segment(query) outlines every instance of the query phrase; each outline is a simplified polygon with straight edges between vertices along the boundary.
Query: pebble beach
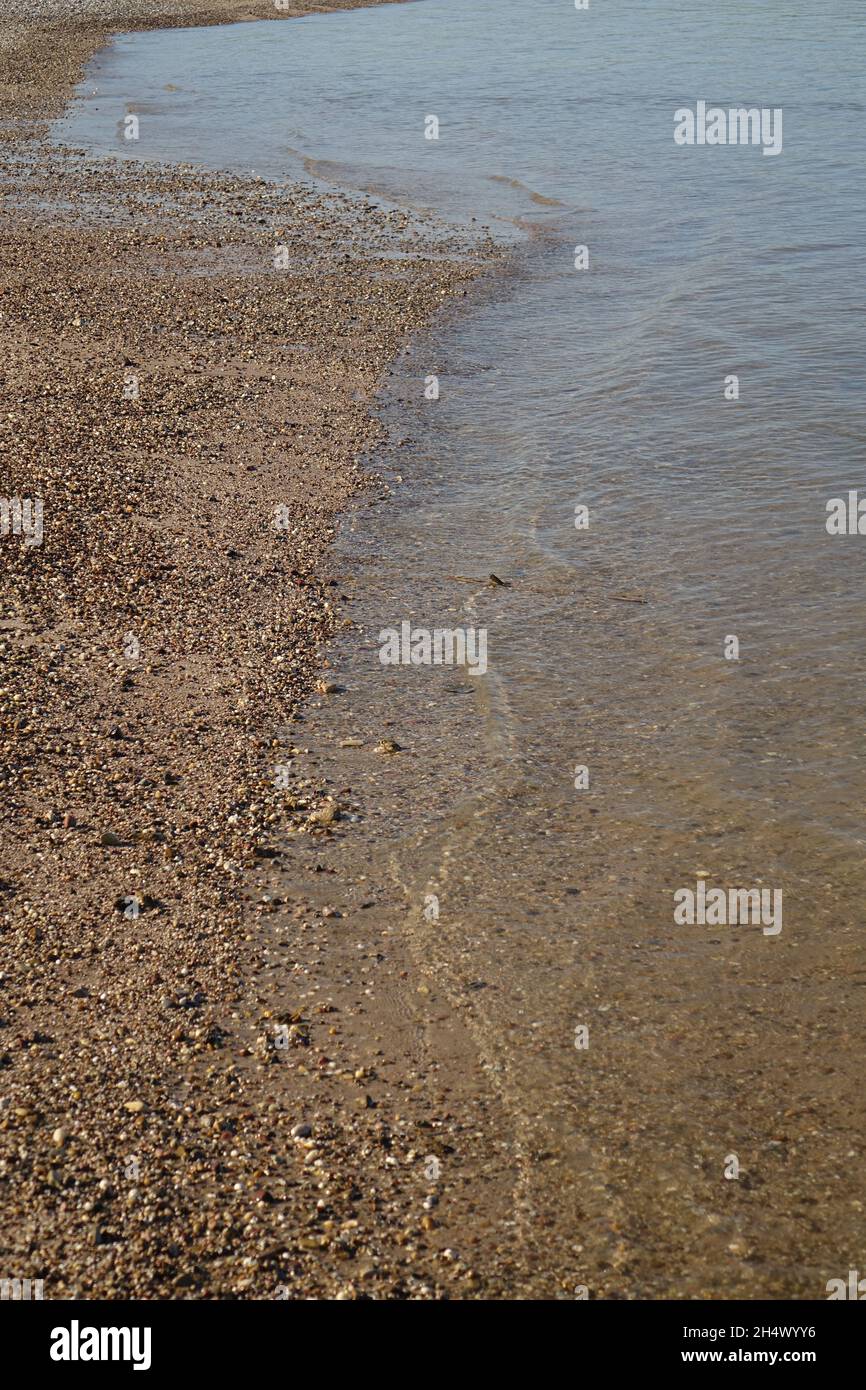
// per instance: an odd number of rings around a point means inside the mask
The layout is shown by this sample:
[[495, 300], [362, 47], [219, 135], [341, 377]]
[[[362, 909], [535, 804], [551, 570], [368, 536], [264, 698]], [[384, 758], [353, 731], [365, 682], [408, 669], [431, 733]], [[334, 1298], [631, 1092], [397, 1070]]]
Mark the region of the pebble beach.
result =
[[[69, 1300], [71, 1361], [85, 1321], [148, 1302], [147, 1324], [183, 1324], [181, 1353], [203, 1368], [190, 1302], [592, 1300], [601, 1354], [618, 1356], [611, 1303], [648, 1315], [636, 1355], [693, 1334], [706, 1311], [753, 1360], [749, 1339], [811, 1336], [816, 1301], [862, 1295], [862, 830], [862, 567], [856, 567], [859, 343], [848, 300], [863, 214], [847, 169], [863, 147], [852, 93], [862, 18], [851, 0], [815, 20], [804, 0], [781, 19], [772, 6], [544, 6], [529, 24], [522, 1], [0, 0], [0, 1013], [0, 1300]], [[776, 140], [682, 143], [683, 99], [757, 100]], [[222, 1326], [210, 1350], [253, 1345]]]
[[[319, 892], [287, 898], [266, 884], [293, 844], [302, 843], [311, 881], [322, 876], [315, 849], [340, 827], [342, 808], [333, 788], [303, 773], [302, 733], [293, 730], [306, 701], [338, 699], [327, 679], [327, 640], [351, 621], [328, 558], [340, 511], [360, 492], [384, 488], [364, 463], [381, 434], [371, 404], [400, 345], [470, 287], [495, 258], [491, 244], [431, 241], [423, 226], [360, 200], [193, 170], [94, 162], [44, 143], [45, 122], [62, 109], [88, 58], [118, 30], [275, 16], [270, 4], [102, 0], [3, 2], [0, 105], [6, 208], [0, 245], [2, 495], [42, 501], [41, 543], [3, 536], [0, 699], [3, 846], [0, 905], [0, 1274], [42, 1280], [49, 1299], [467, 1298], [507, 1291], [515, 1277], [507, 1250], [485, 1249], [471, 1222], [480, 1182], [489, 1208], [497, 1200], [478, 1117], [484, 1107], [453, 1032], [450, 1079], [431, 1062], [419, 1027], [412, 1065], [345, 969], [338, 990], [330, 972], [347, 922]], [[454, 1172], [450, 1226], [439, 1225], [431, 1159], [448, 1152]], [[317, 1010], [301, 1006], [299, 985], [321, 982]], [[389, 745], [370, 730], [369, 757], [388, 757]], [[387, 968], [398, 981], [412, 969], [396, 951]], [[366, 908], [362, 883], [340, 890]]]

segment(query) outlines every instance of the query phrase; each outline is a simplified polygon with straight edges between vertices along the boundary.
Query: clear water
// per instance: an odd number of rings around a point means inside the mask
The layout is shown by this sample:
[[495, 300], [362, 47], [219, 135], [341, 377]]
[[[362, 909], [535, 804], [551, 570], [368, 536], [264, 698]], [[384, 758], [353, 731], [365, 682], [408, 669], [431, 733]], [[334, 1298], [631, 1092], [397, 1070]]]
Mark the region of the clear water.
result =
[[[309, 734], [327, 772], [367, 797], [364, 858], [404, 890], [420, 960], [473, 1025], [483, 1058], [513, 1110], [524, 1231], [578, 1281], [588, 1268], [632, 1293], [821, 1294], [855, 1212], [856, 1174], [835, 1171], [862, 1121], [857, 1051], [864, 832], [864, 537], [828, 537], [825, 502], [866, 483], [863, 470], [864, 260], [863, 18], [859, 2], [622, 0], [580, 12], [563, 0], [424, 0], [336, 16], [122, 37], [96, 61], [57, 137], [94, 152], [240, 168], [278, 179], [310, 176], [495, 229], [515, 245], [515, 274], [400, 363], [385, 408], [414, 444], [391, 463], [408, 479], [386, 510], [361, 516], [341, 551], [368, 632], [340, 652], [353, 712], [312, 714]], [[489, 629], [490, 673], [480, 681], [449, 670], [380, 667], [375, 634], [405, 618], [429, 627], [478, 622]], [[718, 885], [783, 889], [784, 933], [673, 926], [671, 893], [704, 872]], [[791, 1161], [779, 1186], [731, 1211], [707, 1171], [738, 1144], [766, 1174], [781, 1114], [820, 1094], [820, 1137]], [[678, 148], [672, 113], [697, 102], [784, 108], [784, 153], [769, 159], [753, 148]], [[386, 762], [336, 749], [347, 717], [365, 734], [387, 727], [407, 752]], [[837, 1194], [814, 1229], [803, 1227], [793, 1196], [820, 1172]], [[119, 133], [127, 110], [141, 116], [136, 145]], [[440, 896], [440, 921], [430, 924], [420, 909], [428, 892]], [[423, 378], [439, 372], [443, 398], [425, 402]], [[594, 1039], [585, 1058], [572, 1045], [583, 1021]], [[740, 400], [723, 400], [724, 377], [739, 375]], [[589, 766], [590, 790], [573, 789], [575, 765]], [[574, 529], [575, 505], [590, 507], [589, 531]], [[590, 270], [574, 269], [576, 245], [589, 246]], [[740, 661], [724, 660], [727, 635], [739, 637]], [[424, 139], [426, 116], [439, 116], [440, 139]], [[512, 587], [484, 587], [491, 571]]]

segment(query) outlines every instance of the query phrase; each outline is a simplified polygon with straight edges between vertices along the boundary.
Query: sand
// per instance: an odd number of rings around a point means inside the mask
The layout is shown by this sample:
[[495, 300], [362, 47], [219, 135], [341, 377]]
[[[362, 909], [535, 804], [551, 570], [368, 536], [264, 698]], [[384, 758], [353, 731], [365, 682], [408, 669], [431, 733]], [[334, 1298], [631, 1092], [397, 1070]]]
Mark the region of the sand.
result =
[[[318, 894], [288, 900], [261, 892], [262, 869], [289, 858], [300, 841], [313, 879], [316, 847], [341, 823], [339, 799], [294, 756], [292, 730], [305, 701], [327, 692], [327, 639], [351, 619], [329, 566], [329, 546], [345, 504], [371, 482], [364, 460], [380, 434], [371, 406], [383, 373], [409, 335], [462, 295], [495, 258], [491, 245], [432, 244], [425, 229], [356, 199], [128, 162], [105, 166], [49, 149], [41, 137], [92, 53], [113, 30], [272, 15], [271, 5], [96, 0], [3, 3], [0, 100], [7, 198], [1, 239], [0, 496], [43, 503], [41, 544], [12, 533], [0, 537], [3, 777], [0, 912], [0, 1275], [44, 1280], [46, 1298], [482, 1297], [515, 1289], [508, 1263], [473, 1233], [471, 1212], [484, 1159], [474, 1084], [428, 1079], [423, 1041], [411, 1056], [381, 1029], [361, 986], [322, 978], [322, 939], [348, 930]], [[459, 1153], [451, 1208], [462, 1242], [438, 1222], [430, 1156]], [[313, 977], [322, 981], [321, 1003], [310, 1016], [298, 999]], [[466, 1070], [455, 1031], [453, 1077]], [[286, 247], [287, 269], [274, 268], [275, 247]]]

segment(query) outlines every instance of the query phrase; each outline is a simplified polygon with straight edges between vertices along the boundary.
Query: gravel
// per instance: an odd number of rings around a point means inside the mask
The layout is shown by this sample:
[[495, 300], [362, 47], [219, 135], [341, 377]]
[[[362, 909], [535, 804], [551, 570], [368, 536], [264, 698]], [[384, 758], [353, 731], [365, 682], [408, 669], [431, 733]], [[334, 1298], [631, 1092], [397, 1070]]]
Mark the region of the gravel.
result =
[[[367, 404], [400, 345], [491, 262], [492, 248], [453, 242], [359, 200], [197, 172], [89, 160], [44, 145], [39, 122], [59, 106], [107, 24], [255, 11], [255, 7], [7, 1], [0, 91], [7, 215], [1, 237], [0, 496], [44, 500], [43, 543], [26, 547], [16, 534], [0, 538], [0, 748], [3, 848], [0, 906], [0, 1193], [4, 1277], [43, 1277], [46, 1298], [477, 1297], [496, 1280], [443, 1253], [433, 1218], [422, 1209], [424, 1152], [478, 1126], [419, 1079], [378, 1079], [370, 1036], [343, 1025], [370, 1002], [346, 997], [311, 1014], [300, 1004], [298, 980], [325, 968], [317, 931], [339, 932], [339, 914], [314, 928], [302, 902], [259, 891], [262, 872], [342, 828], [331, 790], [303, 774], [284, 738], [311, 693], [329, 636], [347, 619], [327, 558], [340, 509], [368, 482], [360, 459], [380, 436]], [[274, 974], [266, 925], [278, 922], [293, 958]], [[289, 269], [274, 270], [274, 243], [289, 247]]]

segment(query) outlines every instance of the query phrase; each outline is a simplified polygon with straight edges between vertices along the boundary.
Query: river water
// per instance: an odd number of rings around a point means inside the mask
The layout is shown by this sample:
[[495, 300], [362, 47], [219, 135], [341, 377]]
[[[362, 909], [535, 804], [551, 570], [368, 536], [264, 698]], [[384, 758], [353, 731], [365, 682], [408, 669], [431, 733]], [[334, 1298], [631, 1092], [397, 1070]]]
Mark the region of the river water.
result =
[[[864, 537], [827, 534], [826, 502], [866, 483], [863, 473], [864, 132], [862, 7], [797, 0], [619, 0], [580, 11], [564, 0], [426, 0], [285, 22], [122, 36], [95, 61], [56, 137], [98, 155], [180, 161], [335, 184], [491, 230], [511, 247], [511, 268], [400, 359], [381, 402], [393, 443], [376, 462], [395, 487], [387, 506], [362, 508], [345, 527], [337, 558], [358, 628], [331, 655], [348, 694], [309, 713], [306, 738], [318, 769], [352, 792], [363, 819], [334, 851], [400, 891], [418, 965], [469, 1026], [484, 1073], [512, 1115], [516, 1222], [542, 1293], [584, 1283], [592, 1296], [824, 1296], [824, 1282], [863, 1260], [863, 1119], [858, 1038], [863, 1025], [864, 769]], [[783, 109], [784, 148], [677, 146], [673, 112], [698, 103]], [[489, 670], [380, 663], [378, 632], [407, 620], [417, 627], [484, 627]], [[782, 890], [784, 927], [675, 924], [672, 895], [702, 877], [712, 886]], [[383, 734], [402, 745], [391, 758], [369, 752]], [[128, 113], [139, 115], [139, 141], [123, 139]], [[743, 1167], [739, 1182], [723, 1177], [729, 1154]], [[729, 376], [739, 377], [739, 399], [724, 398]]]

